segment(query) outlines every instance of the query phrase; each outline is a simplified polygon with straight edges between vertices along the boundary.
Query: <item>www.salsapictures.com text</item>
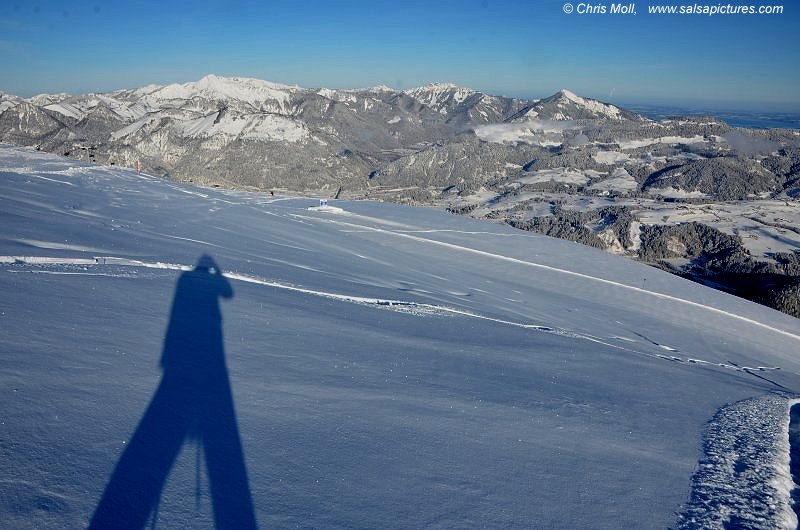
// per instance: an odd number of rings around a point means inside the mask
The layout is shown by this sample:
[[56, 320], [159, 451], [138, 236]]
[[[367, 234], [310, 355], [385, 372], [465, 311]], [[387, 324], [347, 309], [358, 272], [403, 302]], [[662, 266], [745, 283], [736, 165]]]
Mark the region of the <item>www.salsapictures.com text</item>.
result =
[[692, 15], [757, 15], [782, 14], [784, 10], [783, 6], [777, 5], [762, 5], [758, 6], [754, 5], [734, 5], [729, 3], [681, 5], [648, 5], [648, 14], [669, 14]]

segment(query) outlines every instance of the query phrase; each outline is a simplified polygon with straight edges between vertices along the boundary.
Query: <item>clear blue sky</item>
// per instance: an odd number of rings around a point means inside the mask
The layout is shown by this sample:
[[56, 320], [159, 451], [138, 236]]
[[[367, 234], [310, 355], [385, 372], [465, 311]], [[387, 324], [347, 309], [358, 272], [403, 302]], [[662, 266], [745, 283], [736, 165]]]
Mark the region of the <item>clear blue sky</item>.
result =
[[[308, 87], [360, 87], [382, 83], [400, 89], [435, 81], [446, 81], [496, 94], [542, 98], [564, 87], [582, 95], [613, 102], [668, 103], [711, 105], [747, 108], [751, 102], [786, 110], [800, 110], [800, 6], [796, 0], [750, 0], [753, 5], [785, 4], [782, 15], [648, 15], [648, 5], [669, 4], [670, 0], [636, 1], [636, 16], [564, 13], [564, 1], [442, 0], [301, 1], [233, 0], [90, 1], [2, 0], [0, 7], [0, 90], [27, 97], [39, 93], [81, 93], [196, 80], [207, 74], [252, 77]], [[721, 2], [671, 0], [673, 5], [705, 4], [718, 6]], [[596, 1], [591, 4], [611, 6], [611, 2]]]

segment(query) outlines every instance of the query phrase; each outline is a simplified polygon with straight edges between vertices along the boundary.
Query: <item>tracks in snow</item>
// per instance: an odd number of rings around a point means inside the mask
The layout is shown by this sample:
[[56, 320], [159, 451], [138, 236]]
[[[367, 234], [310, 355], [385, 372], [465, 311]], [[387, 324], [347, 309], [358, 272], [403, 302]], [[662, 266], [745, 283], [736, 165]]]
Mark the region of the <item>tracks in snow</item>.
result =
[[557, 267], [506, 256], [459, 245], [418, 236], [408, 233], [356, 224], [336, 219], [323, 219], [293, 214], [295, 217], [332, 223], [363, 231], [379, 233], [444, 247], [450, 249], [500, 260], [534, 268], [542, 269], [591, 281], [608, 285], [664, 300], [675, 302], [702, 309], [753, 325], [790, 338], [800, 342], [800, 335], [789, 332], [744, 316], [707, 305], [671, 295], [657, 292], [615, 281], [602, 278]]
[[[511, 321], [443, 305], [420, 303], [414, 301], [365, 297], [312, 289], [283, 282], [235, 272], [225, 272], [224, 276], [232, 280], [300, 293], [306, 295], [362, 305], [420, 316], [457, 316], [482, 320], [543, 333], [596, 343], [617, 350], [648, 357], [689, 365], [703, 365], [728, 369], [745, 373], [770, 381], [754, 373], [781, 369], [777, 367], [755, 367], [741, 366], [734, 363], [718, 363], [691, 357], [684, 358], [673, 355], [643, 351], [633, 347], [634, 341], [628, 338], [617, 336], [605, 338], [570, 330], [543, 325]], [[111, 256], [102, 256], [86, 258], [45, 257], [39, 256], [0, 256], [0, 265], [51, 267], [127, 267], [163, 270], [186, 271], [192, 270], [193, 266], [159, 261], [151, 262]], [[86, 275], [120, 277], [131, 277], [127, 275], [110, 273], [106, 271], [93, 272], [62, 270], [25, 269], [21, 270], [10, 269], [10, 272], [24, 272], [63, 275]], [[647, 342], [676, 354], [676, 349], [663, 346], [639, 335]]]

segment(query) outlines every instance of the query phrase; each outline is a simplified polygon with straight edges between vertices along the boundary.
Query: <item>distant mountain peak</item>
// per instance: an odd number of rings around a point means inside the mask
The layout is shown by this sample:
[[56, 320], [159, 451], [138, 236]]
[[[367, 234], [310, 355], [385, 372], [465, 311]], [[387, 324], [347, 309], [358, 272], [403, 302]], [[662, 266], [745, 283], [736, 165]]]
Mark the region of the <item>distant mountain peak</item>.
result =
[[458, 92], [471, 94], [477, 92], [470, 88], [457, 85], [452, 83], [437, 82], [433, 82], [424, 85], [408, 89], [403, 92], [413, 95], [443, 93], [449, 93]]
[[395, 92], [396, 90], [388, 86], [383, 84], [379, 84], [379, 85], [372, 86], [367, 88], [366, 90], [374, 92]]
[[161, 87], [151, 92], [145, 96], [146, 100], [155, 106], [159, 106], [159, 102], [175, 100], [189, 100], [196, 97], [214, 100], [229, 101], [238, 101], [256, 107], [261, 107], [268, 102], [276, 102], [280, 105], [285, 105], [288, 101], [291, 93], [302, 89], [296, 85], [288, 85], [251, 78], [239, 77], [226, 77], [209, 74], [199, 80], [181, 84], [176, 83]]
[[301, 88], [297, 85], [288, 85], [260, 79], [244, 77], [230, 77], [220, 76], [213, 74], [209, 74], [195, 82], [190, 82], [189, 85], [193, 84], [200, 88], [217, 89], [221, 87], [234, 85], [258, 87], [265, 87], [273, 89], [292, 90], [297, 90]]
[[404, 92], [429, 107], [443, 114], [447, 114], [455, 106], [459, 105], [472, 96], [480, 93], [470, 88], [461, 87], [451, 83], [430, 83], [425, 85], [405, 90]]
[[575, 102], [582, 102], [586, 101], [584, 99], [578, 96], [573, 92], [567, 89], [562, 89], [555, 95], [557, 95]]
[[529, 119], [545, 119], [562, 121], [567, 120], [588, 119], [630, 120], [643, 121], [644, 117], [634, 113], [623, 110], [616, 106], [593, 99], [582, 97], [567, 89], [563, 89], [554, 94], [531, 104], [509, 119], [509, 121], [517, 121]]
[[452, 83], [440, 82], [432, 82], [409, 90], [442, 90], [455, 89], [462, 88], [457, 85]]
[[36, 105], [43, 106], [55, 103], [62, 101], [72, 96], [66, 93], [59, 93], [55, 94], [39, 94], [26, 99], [31, 103]]

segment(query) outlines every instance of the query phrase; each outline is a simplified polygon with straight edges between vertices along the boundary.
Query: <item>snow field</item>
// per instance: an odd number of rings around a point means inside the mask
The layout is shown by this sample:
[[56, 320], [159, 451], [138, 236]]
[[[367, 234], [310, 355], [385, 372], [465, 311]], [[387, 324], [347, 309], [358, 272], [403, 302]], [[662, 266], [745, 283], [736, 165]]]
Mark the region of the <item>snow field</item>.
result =
[[[675, 525], [678, 513], [706, 514], [709, 520], [734, 520], [712, 512], [722, 505], [729, 514], [776, 528], [790, 521], [786, 490], [788, 406], [800, 385], [797, 351], [800, 326], [790, 317], [589, 248], [433, 210], [375, 203], [336, 201], [338, 211], [312, 210], [315, 200], [194, 188], [116, 168], [90, 167], [28, 150], [0, 148], [0, 349], [4, 360], [0, 367], [0, 455], [7, 471], [0, 483], [0, 517], [14, 528], [86, 526], [115, 467], [161, 381], [159, 362], [177, 280], [203, 254], [212, 254], [232, 285], [234, 297], [220, 302], [226, 358], [256, 518], [261, 527], [526, 527], [661, 528]], [[161, 491], [157, 526], [212, 528], [215, 496], [202, 457], [198, 469], [194, 444], [186, 443]], [[693, 484], [727, 484], [732, 476], [748, 486], [709, 497], [687, 495]], [[692, 479], [699, 468], [712, 474]]]

